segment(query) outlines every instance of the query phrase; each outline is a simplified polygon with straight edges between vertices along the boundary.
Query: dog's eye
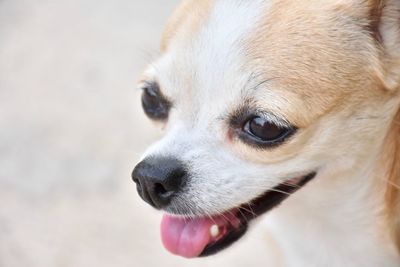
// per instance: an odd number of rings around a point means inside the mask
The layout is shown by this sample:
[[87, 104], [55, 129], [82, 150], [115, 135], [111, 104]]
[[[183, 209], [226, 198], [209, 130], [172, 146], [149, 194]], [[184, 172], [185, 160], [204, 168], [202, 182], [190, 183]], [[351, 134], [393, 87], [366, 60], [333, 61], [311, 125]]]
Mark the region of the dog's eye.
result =
[[148, 117], [154, 120], [164, 120], [168, 118], [168, 115], [171, 104], [165, 97], [161, 95], [159, 87], [156, 83], [149, 83], [144, 86], [141, 100], [144, 111]]
[[294, 128], [281, 126], [267, 120], [261, 117], [253, 117], [244, 124], [243, 131], [245, 132], [247, 141], [252, 141], [250, 142], [255, 143], [258, 145], [268, 146], [272, 146], [277, 145], [282, 142], [293, 133], [294, 133], [295, 129]]

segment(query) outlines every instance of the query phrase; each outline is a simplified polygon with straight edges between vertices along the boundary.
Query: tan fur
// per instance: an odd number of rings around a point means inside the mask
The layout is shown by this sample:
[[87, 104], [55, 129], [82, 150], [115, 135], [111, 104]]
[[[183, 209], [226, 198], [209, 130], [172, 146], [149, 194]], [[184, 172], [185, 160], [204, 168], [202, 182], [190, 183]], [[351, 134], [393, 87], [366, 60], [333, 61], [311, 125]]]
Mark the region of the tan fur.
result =
[[386, 167], [386, 171], [384, 174], [386, 178], [387, 182], [386, 196], [387, 212], [387, 217], [389, 221], [389, 225], [391, 229], [392, 236], [396, 243], [400, 253], [400, 108], [393, 121], [391, 128], [387, 137], [382, 161], [382, 165]]
[[[277, 89], [283, 98], [293, 99], [293, 95], [301, 95], [299, 106], [292, 105], [286, 114], [281, 114], [301, 127], [305, 127], [323, 115], [345, 103], [342, 99], [354, 96], [355, 104], [364, 102], [365, 98], [375, 98], [376, 91], [364, 89], [373, 87], [380, 88], [379, 79], [382, 71], [379, 59], [380, 52], [372, 40], [372, 36], [363, 30], [367, 22], [362, 20], [359, 21], [352, 17], [354, 12], [351, 8], [344, 10], [343, 6], [336, 4], [336, 7], [328, 6], [320, 1], [302, 2], [282, 0], [276, 2], [254, 34], [248, 41], [248, 53], [253, 60], [256, 69], [262, 69], [261, 79], [272, 79], [273, 86], [272, 90]], [[337, 20], [332, 20], [332, 12], [337, 12]], [[298, 109], [306, 109], [307, 112], [298, 113]], [[273, 66], [268, 69], [264, 66]], [[336, 51], [341, 51], [340, 56]], [[347, 13], [348, 17], [342, 17]], [[292, 25], [289, 29], [286, 25]], [[340, 42], [336, 40], [346, 40]]]
[[190, 39], [190, 36], [186, 35], [193, 35], [197, 31], [198, 31], [202, 24], [206, 19], [210, 9], [214, 0], [187, 0], [182, 2], [180, 6], [176, 9], [172, 17], [168, 22], [163, 34], [161, 41], [161, 52], [165, 52], [167, 50], [169, 42], [173, 39], [182, 39], [180, 38]]
[[370, 15], [370, 30], [373, 34], [378, 43], [382, 43], [382, 37], [379, 30], [379, 26], [381, 21], [382, 12], [385, 4], [385, 1], [381, 0], [371, 0], [369, 1]]

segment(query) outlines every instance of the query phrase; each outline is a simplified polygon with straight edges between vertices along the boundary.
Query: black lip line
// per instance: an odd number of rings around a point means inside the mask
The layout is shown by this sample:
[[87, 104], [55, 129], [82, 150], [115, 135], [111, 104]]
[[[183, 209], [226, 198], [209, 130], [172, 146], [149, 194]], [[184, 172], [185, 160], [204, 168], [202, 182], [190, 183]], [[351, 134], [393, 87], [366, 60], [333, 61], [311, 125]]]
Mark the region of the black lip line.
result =
[[[302, 178], [300, 182], [295, 185], [290, 185], [283, 183], [267, 191], [261, 196], [248, 203], [241, 206], [242, 208], [240, 213], [241, 217], [241, 226], [237, 229], [228, 233], [226, 237], [215, 243], [208, 245], [198, 257], [203, 257], [212, 255], [228, 247], [243, 236], [246, 232], [248, 228], [249, 221], [267, 212], [281, 204], [282, 202], [292, 194], [300, 189], [304, 186], [316, 176], [316, 172], [312, 172]], [[249, 207], [252, 207], [250, 212]]]
[[[241, 206], [245, 209], [241, 209], [242, 216], [244, 220], [248, 220], [253, 219], [266, 212], [267, 212], [280, 204], [292, 194], [300, 189], [304, 186], [316, 176], [316, 172], [312, 172], [301, 179], [297, 184], [293, 185], [283, 183], [269, 190], [259, 197], [248, 203]], [[248, 208], [251, 207], [251, 210]]]

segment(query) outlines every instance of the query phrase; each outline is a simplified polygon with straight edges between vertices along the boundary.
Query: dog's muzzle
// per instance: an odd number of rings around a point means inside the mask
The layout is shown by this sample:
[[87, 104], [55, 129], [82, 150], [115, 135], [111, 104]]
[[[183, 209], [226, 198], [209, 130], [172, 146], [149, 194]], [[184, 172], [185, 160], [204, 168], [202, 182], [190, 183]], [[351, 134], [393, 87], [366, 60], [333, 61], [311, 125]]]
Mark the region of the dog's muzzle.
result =
[[[219, 214], [206, 214], [187, 218], [183, 216], [168, 214], [164, 214], [161, 224], [161, 238], [165, 248], [172, 253], [178, 255], [188, 258], [211, 255], [226, 248], [242, 237], [245, 233], [248, 227], [249, 222], [281, 204], [284, 200], [307, 184], [316, 176], [316, 172], [309, 172], [308, 174], [291, 178], [286, 180], [272, 188], [267, 188], [264, 194], [260, 195], [241, 205], [233, 207]], [[162, 209], [167, 210], [169, 205], [175, 196], [182, 193], [188, 182], [190, 177], [187, 167], [175, 157], [153, 157], [146, 158], [135, 167], [132, 173], [133, 180], [136, 184], [138, 192], [142, 199], [157, 209]]]

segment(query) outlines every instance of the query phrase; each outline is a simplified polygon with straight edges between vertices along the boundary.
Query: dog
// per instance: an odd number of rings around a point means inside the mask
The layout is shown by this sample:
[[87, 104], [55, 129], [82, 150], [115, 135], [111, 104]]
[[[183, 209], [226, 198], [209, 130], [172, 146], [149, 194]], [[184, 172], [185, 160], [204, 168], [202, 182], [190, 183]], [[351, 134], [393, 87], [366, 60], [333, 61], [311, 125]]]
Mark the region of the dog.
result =
[[331, 1], [255, 0], [187, 0], [180, 5], [168, 22], [162, 38], [160, 57], [145, 70], [139, 84], [143, 109], [149, 118], [165, 129], [165, 136], [147, 149], [132, 173], [139, 195], [152, 206], [165, 212], [161, 225], [161, 239], [166, 249], [174, 254], [189, 258], [213, 255], [239, 240], [256, 221], [266, 225], [274, 239], [284, 266], [400, 266], [400, 0], [335, 0]]

